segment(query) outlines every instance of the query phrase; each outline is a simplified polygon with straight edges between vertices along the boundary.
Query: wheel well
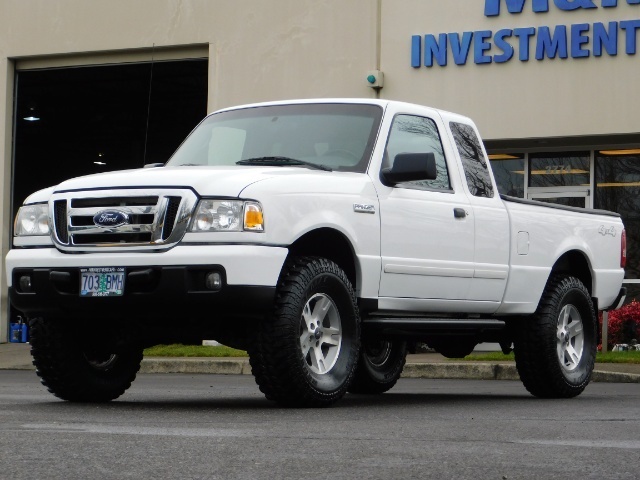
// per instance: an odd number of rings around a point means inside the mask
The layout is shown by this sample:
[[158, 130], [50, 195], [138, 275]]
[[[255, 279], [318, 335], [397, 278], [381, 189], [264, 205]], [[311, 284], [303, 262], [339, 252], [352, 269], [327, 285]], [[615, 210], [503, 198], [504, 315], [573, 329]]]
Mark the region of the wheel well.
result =
[[354, 287], [357, 288], [357, 279], [355, 254], [351, 244], [347, 238], [341, 233], [335, 230], [328, 228], [320, 228], [307, 233], [295, 241], [289, 248], [290, 255], [307, 255], [323, 257], [332, 260], [343, 270]]
[[593, 288], [592, 275], [588, 260], [587, 259], [584, 254], [578, 251], [569, 251], [564, 254], [557, 260], [552, 269], [552, 273], [564, 273], [578, 278], [586, 287], [590, 294], [593, 294]]

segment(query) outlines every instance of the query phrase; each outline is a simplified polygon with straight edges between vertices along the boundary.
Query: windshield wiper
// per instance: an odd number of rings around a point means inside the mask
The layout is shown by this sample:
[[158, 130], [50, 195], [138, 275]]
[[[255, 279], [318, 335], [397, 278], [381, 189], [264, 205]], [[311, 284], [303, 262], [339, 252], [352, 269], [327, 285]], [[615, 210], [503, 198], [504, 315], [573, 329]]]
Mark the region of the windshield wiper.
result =
[[278, 156], [266, 156], [262, 157], [258, 157], [241, 160], [235, 163], [238, 165], [251, 165], [274, 166], [304, 166], [315, 169], [326, 171], [332, 171], [332, 169], [324, 165], [314, 163], [288, 157]]

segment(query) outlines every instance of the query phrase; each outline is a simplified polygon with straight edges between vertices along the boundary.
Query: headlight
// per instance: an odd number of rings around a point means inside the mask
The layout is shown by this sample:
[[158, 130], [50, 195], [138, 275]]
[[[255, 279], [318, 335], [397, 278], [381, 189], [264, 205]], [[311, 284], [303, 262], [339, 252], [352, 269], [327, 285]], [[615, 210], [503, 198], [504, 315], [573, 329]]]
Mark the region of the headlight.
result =
[[255, 231], [260, 232], [264, 231], [264, 223], [262, 209], [261, 205], [257, 202], [229, 200], [207, 200], [199, 201], [191, 228], [192, 232], [228, 231], [232, 232], [249, 231]]
[[23, 206], [19, 209], [15, 222], [14, 231], [15, 236], [30, 236], [49, 235], [49, 210], [47, 204], [35, 204], [31, 205]]

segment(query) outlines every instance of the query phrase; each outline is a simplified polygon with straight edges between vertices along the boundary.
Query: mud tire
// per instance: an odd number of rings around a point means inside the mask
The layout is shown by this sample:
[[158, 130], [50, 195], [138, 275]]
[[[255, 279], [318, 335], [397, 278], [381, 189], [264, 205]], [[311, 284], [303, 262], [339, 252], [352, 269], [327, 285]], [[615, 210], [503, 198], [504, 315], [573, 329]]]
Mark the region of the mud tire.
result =
[[544, 291], [538, 309], [531, 317], [516, 321], [514, 348], [516, 365], [522, 381], [526, 389], [535, 396], [543, 398], [570, 398], [579, 395], [589, 383], [595, 362], [597, 346], [597, 321], [592, 301], [588, 291], [579, 279], [564, 275], [552, 275]]
[[74, 329], [70, 322], [58, 319], [35, 318], [30, 320], [30, 334], [31, 352], [37, 375], [49, 392], [61, 399], [73, 402], [108, 402], [122, 395], [131, 385], [140, 367], [144, 351], [133, 336], [129, 336], [121, 332], [116, 335], [94, 335], [86, 337], [78, 333], [74, 333]]
[[[273, 312], [257, 328], [257, 336], [249, 352], [252, 372], [259, 387], [266, 397], [284, 406], [301, 407], [322, 407], [330, 405], [340, 399], [345, 393], [353, 378], [360, 347], [360, 320], [354, 290], [344, 271], [335, 263], [327, 259], [315, 257], [295, 257], [287, 262], [279, 280]], [[314, 332], [319, 332], [313, 347], [309, 348], [309, 342]], [[323, 316], [320, 312], [320, 305], [327, 306]], [[317, 324], [311, 321], [311, 317], [321, 319]]]

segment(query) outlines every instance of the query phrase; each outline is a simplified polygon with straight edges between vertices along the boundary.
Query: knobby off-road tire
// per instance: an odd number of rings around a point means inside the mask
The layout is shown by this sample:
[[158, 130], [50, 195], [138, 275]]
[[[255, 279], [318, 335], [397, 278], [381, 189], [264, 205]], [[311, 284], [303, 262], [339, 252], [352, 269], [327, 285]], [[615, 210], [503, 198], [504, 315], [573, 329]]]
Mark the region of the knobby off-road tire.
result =
[[595, 311], [589, 293], [581, 281], [574, 277], [563, 275], [553, 275], [548, 281], [537, 310], [533, 316], [525, 319], [517, 320], [514, 348], [516, 365], [522, 381], [527, 390], [533, 395], [544, 398], [568, 398], [578, 396], [589, 383], [594, 365], [597, 346], [597, 325]]
[[360, 394], [381, 394], [391, 389], [400, 377], [406, 361], [407, 345], [406, 341], [392, 341], [369, 339], [362, 342], [361, 351], [353, 382], [349, 388], [349, 392]]
[[315, 257], [297, 257], [288, 261], [279, 280], [273, 313], [258, 326], [257, 336], [249, 352], [253, 375], [260, 389], [268, 398], [286, 406], [307, 407], [327, 406], [338, 400], [345, 394], [354, 374], [360, 346], [360, 320], [354, 291], [345, 273], [333, 261]]
[[59, 319], [33, 318], [30, 322], [30, 342], [34, 365], [43, 385], [53, 394], [62, 399], [74, 402], [107, 402], [120, 396], [129, 388], [139, 369], [142, 358], [142, 348], [132, 336], [128, 336], [125, 329], [115, 335], [105, 334], [84, 337], [75, 331], [72, 323]]

